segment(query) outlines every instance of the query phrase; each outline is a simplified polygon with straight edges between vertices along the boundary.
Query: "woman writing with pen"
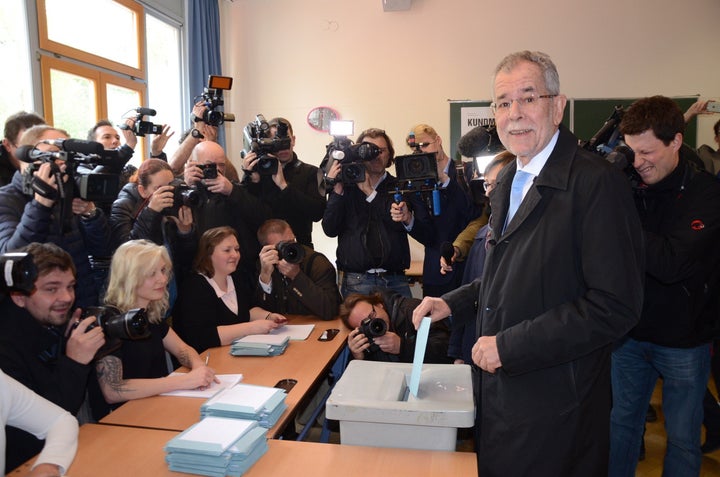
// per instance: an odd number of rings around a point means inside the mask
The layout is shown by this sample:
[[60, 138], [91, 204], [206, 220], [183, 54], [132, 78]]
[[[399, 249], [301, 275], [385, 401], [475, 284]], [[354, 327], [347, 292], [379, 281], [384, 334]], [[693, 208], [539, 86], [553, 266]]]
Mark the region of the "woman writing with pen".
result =
[[287, 319], [283, 315], [270, 312], [252, 303], [253, 293], [246, 284], [248, 280], [241, 279], [236, 275], [240, 257], [239, 244], [235, 230], [230, 227], [218, 227], [207, 230], [200, 239], [194, 263], [195, 273], [190, 276], [181, 284], [177, 301], [173, 310], [173, 327], [179, 336], [199, 352], [209, 348], [229, 344], [237, 338], [255, 334], [266, 334], [286, 323]]
[[[167, 286], [171, 272], [171, 262], [166, 248], [146, 240], [134, 240], [122, 244], [115, 253], [112, 260], [109, 283], [105, 303], [116, 307], [123, 313], [135, 308], [144, 308], [150, 323], [150, 337], [146, 339], [123, 340], [120, 349], [97, 360], [96, 369], [100, 389], [105, 400], [110, 406], [129, 400], [151, 396], [171, 391], [204, 388], [216, 380], [214, 371], [208, 367], [195, 350], [181, 339], [168, 325], [164, 318], [168, 307], [168, 293]], [[168, 376], [168, 367], [165, 354], [166, 350], [191, 371], [185, 374]]]

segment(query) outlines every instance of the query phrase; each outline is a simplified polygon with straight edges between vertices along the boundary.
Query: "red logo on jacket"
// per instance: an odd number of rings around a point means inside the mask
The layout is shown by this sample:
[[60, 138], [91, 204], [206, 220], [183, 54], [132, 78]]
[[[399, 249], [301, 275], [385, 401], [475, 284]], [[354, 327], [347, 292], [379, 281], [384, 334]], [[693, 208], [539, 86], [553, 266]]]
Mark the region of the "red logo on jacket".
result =
[[696, 219], [691, 222], [691, 226], [692, 230], [699, 231], [705, 228], [705, 225], [702, 220], [698, 219]]

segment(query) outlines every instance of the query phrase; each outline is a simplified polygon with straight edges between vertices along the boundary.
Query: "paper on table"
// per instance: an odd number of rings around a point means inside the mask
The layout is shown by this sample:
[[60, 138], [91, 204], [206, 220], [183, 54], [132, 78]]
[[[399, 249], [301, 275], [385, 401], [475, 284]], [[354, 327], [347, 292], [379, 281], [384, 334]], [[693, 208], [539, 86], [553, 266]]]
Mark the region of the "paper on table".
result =
[[417, 397], [420, 379], [428, 338], [431, 321], [429, 317], [424, 317], [421, 322], [417, 330], [415, 350], [409, 388], [410, 393], [415, 397]]
[[[204, 390], [180, 390], [163, 393], [161, 395], [202, 398], [209, 398], [213, 396], [218, 392], [224, 389], [232, 387], [241, 381], [244, 376], [241, 374], [219, 374], [215, 376], [220, 380], [220, 383], [213, 382], [210, 387]], [[187, 374], [179, 372], [173, 372], [169, 376]]]
[[270, 331], [270, 335], [288, 336], [290, 340], [306, 340], [314, 328], [316, 324], [307, 324], [305, 325], [285, 325]]

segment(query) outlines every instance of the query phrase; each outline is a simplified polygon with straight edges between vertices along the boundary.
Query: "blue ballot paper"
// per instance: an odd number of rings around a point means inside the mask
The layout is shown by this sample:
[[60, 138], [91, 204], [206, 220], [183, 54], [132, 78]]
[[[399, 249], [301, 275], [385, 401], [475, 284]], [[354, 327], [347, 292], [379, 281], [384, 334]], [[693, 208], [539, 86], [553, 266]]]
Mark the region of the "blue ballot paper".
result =
[[415, 350], [412, 369], [409, 386], [410, 393], [415, 397], [417, 397], [421, 374], [429, 333], [431, 321], [429, 317], [424, 317], [421, 322], [417, 332]]

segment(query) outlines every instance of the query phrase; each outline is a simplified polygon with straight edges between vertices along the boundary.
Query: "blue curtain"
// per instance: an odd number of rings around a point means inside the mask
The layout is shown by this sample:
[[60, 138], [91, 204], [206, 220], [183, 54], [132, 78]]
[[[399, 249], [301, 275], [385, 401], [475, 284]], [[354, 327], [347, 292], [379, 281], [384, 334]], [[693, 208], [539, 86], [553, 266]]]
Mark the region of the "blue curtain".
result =
[[[220, 28], [218, 0], [189, 0], [188, 27], [189, 45], [188, 49], [189, 67], [189, 82], [190, 92], [193, 97], [202, 93], [210, 74], [222, 75], [222, 71], [220, 55]], [[218, 142], [225, 148], [224, 126], [220, 126], [218, 136]], [[189, 107], [191, 110], [194, 104], [191, 98]]]

